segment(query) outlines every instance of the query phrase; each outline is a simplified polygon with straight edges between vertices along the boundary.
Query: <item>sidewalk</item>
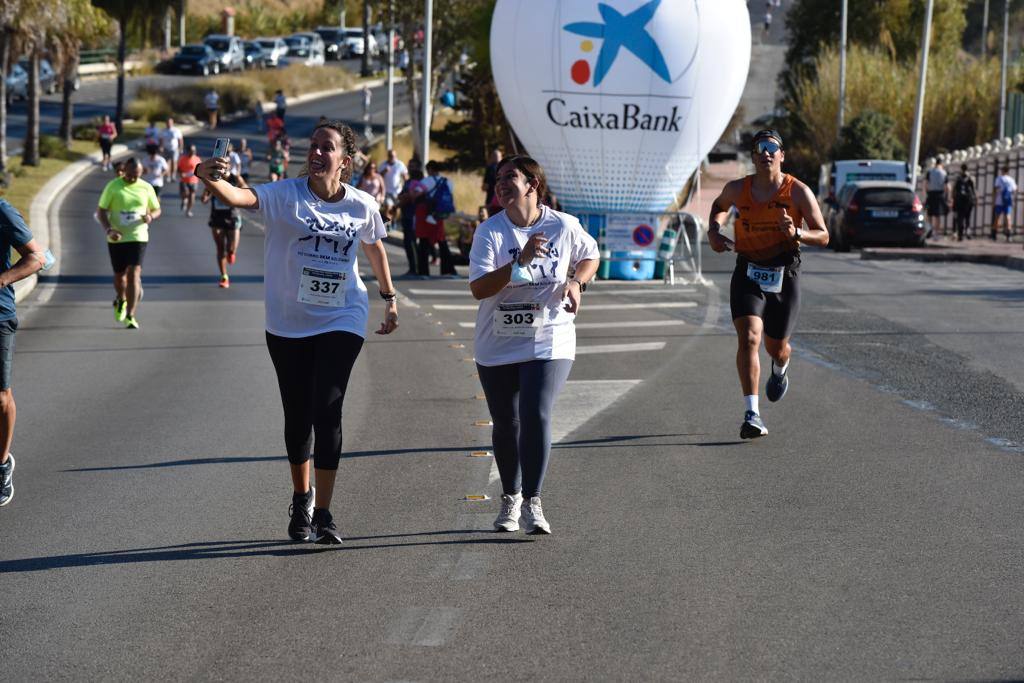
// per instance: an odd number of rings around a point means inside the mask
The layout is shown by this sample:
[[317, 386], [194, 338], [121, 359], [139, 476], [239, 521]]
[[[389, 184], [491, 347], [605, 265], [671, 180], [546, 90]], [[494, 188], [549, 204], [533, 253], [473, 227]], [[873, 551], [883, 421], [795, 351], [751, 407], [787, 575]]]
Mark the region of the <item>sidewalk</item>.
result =
[[890, 260], [905, 259], [929, 262], [967, 262], [1001, 266], [1017, 270], [1024, 270], [1024, 246], [1019, 242], [1008, 242], [1001, 236], [997, 242], [985, 236], [959, 242], [952, 236], [940, 236], [930, 240], [926, 246], [917, 248], [877, 247], [870, 247], [861, 249], [861, 258], [867, 260]]

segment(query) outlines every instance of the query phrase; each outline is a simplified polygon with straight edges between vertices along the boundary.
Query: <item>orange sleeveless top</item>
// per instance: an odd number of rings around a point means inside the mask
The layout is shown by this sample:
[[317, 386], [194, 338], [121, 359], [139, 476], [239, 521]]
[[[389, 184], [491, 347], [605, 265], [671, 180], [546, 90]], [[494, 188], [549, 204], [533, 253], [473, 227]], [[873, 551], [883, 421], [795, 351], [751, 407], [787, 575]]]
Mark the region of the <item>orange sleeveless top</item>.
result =
[[736, 206], [738, 214], [735, 223], [735, 249], [736, 253], [755, 263], [763, 263], [781, 255], [798, 251], [799, 249], [788, 235], [779, 229], [779, 224], [783, 211], [789, 214], [795, 226], [800, 227], [803, 222], [803, 215], [793, 204], [791, 194], [795, 178], [785, 173], [782, 185], [772, 199], [766, 202], [756, 202], [752, 194], [752, 181], [755, 176], [747, 176], [744, 180], [740, 199]]

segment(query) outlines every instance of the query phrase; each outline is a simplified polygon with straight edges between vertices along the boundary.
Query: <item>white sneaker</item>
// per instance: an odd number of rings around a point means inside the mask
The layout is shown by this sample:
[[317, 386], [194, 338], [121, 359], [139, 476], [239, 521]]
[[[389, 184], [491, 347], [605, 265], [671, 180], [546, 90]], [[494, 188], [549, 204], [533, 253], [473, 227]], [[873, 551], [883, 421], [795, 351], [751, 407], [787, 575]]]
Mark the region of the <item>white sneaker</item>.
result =
[[513, 495], [502, 494], [501, 499], [501, 510], [493, 525], [496, 531], [514, 532], [519, 530], [520, 508], [522, 504], [522, 493], [517, 493]]
[[524, 532], [528, 534], [551, 534], [551, 529], [550, 525], [545, 518], [540, 497], [533, 497], [523, 500], [521, 508]]

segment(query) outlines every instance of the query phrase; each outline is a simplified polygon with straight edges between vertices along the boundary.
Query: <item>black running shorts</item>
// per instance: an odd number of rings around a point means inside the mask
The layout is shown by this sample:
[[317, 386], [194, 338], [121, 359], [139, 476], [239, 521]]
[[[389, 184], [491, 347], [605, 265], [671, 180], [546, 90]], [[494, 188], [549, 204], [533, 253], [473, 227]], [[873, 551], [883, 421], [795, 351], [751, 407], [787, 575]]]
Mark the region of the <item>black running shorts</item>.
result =
[[239, 229], [240, 226], [236, 220], [236, 216], [234, 211], [230, 209], [219, 209], [211, 211], [211, 215], [208, 223], [209, 227], [216, 229], [231, 230]]
[[800, 306], [799, 272], [797, 264], [785, 267], [782, 291], [778, 293], [767, 293], [762, 291], [759, 285], [747, 277], [747, 261], [738, 260], [730, 284], [730, 306], [733, 321], [739, 317], [752, 316], [762, 318], [765, 336], [779, 340], [790, 338], [796, 323]]
[[142, 266], [145, 251], [147, 244], [146, 242], [120, 242], [114, 243], [108, 242], [108, 249], [110, 256], [112, 266], [114, 273], [121, 273], [130, 266]]

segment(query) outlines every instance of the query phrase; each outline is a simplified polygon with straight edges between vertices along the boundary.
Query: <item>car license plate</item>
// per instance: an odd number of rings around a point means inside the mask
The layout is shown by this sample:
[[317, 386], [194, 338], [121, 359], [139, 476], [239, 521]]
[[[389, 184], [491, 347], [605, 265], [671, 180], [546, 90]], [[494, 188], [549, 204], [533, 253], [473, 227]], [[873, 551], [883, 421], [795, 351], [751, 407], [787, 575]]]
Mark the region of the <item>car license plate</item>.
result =
[[872, 210], [872, 216], [876, 218], [896, 218], [899, 214], [899, 210]]

